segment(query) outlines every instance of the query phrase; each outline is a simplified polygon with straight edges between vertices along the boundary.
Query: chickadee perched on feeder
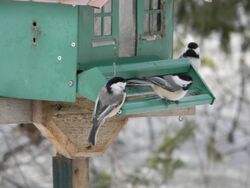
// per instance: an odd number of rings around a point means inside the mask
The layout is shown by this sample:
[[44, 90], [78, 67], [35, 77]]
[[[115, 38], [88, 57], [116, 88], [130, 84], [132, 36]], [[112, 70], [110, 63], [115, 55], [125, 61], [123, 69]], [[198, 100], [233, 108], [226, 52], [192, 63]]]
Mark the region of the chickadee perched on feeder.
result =
[[93, 115], [93, 125], [88, 138], [88, 142], [92, 145], [96, 145], [96, 137], [98, 133], [98, 131], [101, 125], [105, 122], [106, 118], [112, 117], [116, 115], [119, 112], [125, 101], [126, 95], [125, 91], [126, 85], [126, 81], [124, 78], [118, 77], [114, 77], [107, 82], [106, 86], [103, 87], [99, 95], [96, 100]]
[[187, 47], [189, 48], [182, 54], [180, 58], [188, 58], [190, 60], [193, 67], [197, 72], [201, 64], [201, 62], [199, 54], [199, 48], [198, 44], [194, 42], [190, 42]]
[[[192, 77], [186, 74], [175, 74], [177, 75], [172, 75], [158, 76], [139, 79], [133, 79], [128, 81], [129, 86], [130, 85], [149, 85], [160, 98], [166, 99], [168, 100], [177, 102], [185, 96], [193, 82], [193, 81]], [[199, 52], [199, 48], [198, 44], [194, 42], [190, 42], [187, 47], [189, 48], [183, 53], [183, 55], [179, 58], [189, 58], [191, 62], [193, 67], [197, 70], [199, 68], [200, 64]]]
[[155, 93], [163, 99], [166, 99], [172, 101], [178, 101], [184, 97], [187, 94], [188, 90], [192, 84], [193, 82], [192, 77], [186, 74], [181, 74], [177, 75], [167, 75], [162, 77], [156, 76], [158, 77], [151, 77], [146, 79], [149, 81], [150, 81], [151, 85], [150, 85], [153, 89]]
[[134, 85], [146, 85], [150, 86], [153, 90], [160, 98], [168, 100], [177, 102], [181, 99], [187, 94], [188, 90], [192, 84], [194, 82], [193, 81], [192, 77], [186, 74], [180, 74], [176, 75], [171, 75], [159, 76], [151, 77], [140, 79], [129, 80], [127, 84]]

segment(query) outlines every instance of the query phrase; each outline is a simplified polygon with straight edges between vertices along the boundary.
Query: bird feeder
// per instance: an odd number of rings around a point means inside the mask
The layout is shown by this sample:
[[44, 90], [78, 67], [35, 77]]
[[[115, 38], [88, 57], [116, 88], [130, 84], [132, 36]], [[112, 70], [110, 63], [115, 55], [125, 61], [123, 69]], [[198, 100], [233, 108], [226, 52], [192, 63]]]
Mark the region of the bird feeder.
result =
[[[0, 31], [1, 39], [1, 63], [0, 96], [36, 100], [75, 102], [77, 94], [94, 102], [100, 89], [114, 73], [118, 76], [129, 78], [143, 76], [150, 76], [188, 72], [195, 80], [190, 95], [181, 100], [178, 105], [172, 104], [166, 106], [162, 101], [145, 98], [127, 101], [124, 106], [122, 115], [159, 111], [169, 108], [189, 107], [201, 104], [212, 104], [214, 97], [187, 60], [172, 60], [173, 42], [173, 0], [145, 0], [137, 1], [136, 10], [129, 18], [120, 17], [122, 10], [118, 0], [102, 1], [61, 1], [67, 4], [91, 5], [101, 9], [95, 9], [90, 6], [73, 6], [58, 4], [56, 0], [45, 1], [39, 0], [34, 2], [55, 2], [53, 3], [42, 3], [11, 1], [1, 2], [0, 11], [0, 22], [2, 26]], [[126, 49], [130, 45], [126, 44], [129, 40], [134, 41], [132, 53]], [[143, 91], [133, 90], [128, 93], [132, 96]], [[120, 29], [122, 22], [130, 26], [124, 30]], [[131, 28], [130, 20], [135, 19], [135, 27]], [[132, 2], [121, 1], [122, 4], [127, 4]], [[106, 4], [103, 8], [99, 6]]]
[[[0, 5], [0, 34], [1, 38], [0, 49], [0, 96], [5, 97], [0, 100], [1, 111], [2, 123], [33, 122], [53, 143], [56, 147], [58, 152], [69, 158], [97, 156], [103, 153], [118, 134], [129, 117], [167, 115], [184, 115], [188, 113], [185, 109], [194, 107], [203, 104], [212, 104], [215, 98], [198, 73], [193, 68], [187, 59], [173, 59], [173, 36], [174, 0], [35, 0], [1, 0]], [[91, 116], [96, 98], [101, 88], [106, 84], [107, 80], [114, 76], [120, 76], [127, 79], [139, 77], [173, 74], [184, 73], [191, 75], [194, 81], [189, 93], [177, 104], [170, 101], [168, 105], [163, 101], [145, 95], [153, 91], [148, 87], [127, 88], [128, 98], [123, 107], [120, 115], [107, 121], [100, 130], [97, 145], [88, 149], [87, 136], [91, 127]], [[170, 113], [165, 113], [166, 109]]]

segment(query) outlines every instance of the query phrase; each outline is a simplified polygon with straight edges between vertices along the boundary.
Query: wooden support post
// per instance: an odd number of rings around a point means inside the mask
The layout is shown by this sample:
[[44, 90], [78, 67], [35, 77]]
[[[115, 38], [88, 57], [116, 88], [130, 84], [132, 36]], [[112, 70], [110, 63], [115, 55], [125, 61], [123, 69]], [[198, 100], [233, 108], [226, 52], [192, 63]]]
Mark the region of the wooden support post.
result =
[[85, 158], [81, 157], [83, 158], [77, 158], [72, 160], [73, 180], [73, 188], [89, 188], [89, 158]]
[[53, 157], [53, 184], [54, 184], [53, 188], [89, 188], [89, 159], [87, 158], [83, 158], [69, 159], [63, 156], [58, 154], [57, 156]]

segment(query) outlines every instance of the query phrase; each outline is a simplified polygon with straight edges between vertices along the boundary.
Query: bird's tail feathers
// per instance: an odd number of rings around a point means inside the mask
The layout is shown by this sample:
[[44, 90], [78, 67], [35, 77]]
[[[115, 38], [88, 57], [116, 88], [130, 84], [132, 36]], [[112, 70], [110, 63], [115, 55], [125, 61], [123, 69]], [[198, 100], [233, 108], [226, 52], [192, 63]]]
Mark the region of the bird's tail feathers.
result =
[[101, 125], [102, 121], [98, 120], [97, 118], [93, 118], [93, 125], [88, 137], [88, 140], [89, 144], [94, 145], [96, 145], [96, 139], [99, 129]]

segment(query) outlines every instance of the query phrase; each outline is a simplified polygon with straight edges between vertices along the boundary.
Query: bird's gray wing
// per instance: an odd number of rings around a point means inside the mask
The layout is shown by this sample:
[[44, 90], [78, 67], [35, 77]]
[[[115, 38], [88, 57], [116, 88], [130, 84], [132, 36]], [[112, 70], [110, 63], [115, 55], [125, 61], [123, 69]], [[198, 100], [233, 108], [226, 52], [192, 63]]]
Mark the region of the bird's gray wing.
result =
[[124, 98], [124, 94], [119, 95], [115, 95], [105, 94], [106, 95], [101, 95], [99, 99], [101, 105], [98, 106], [96, 113], [98, 120], [101, 120], [105, 118], [111, 111], [122, 103]]
[[149, 81], [158, 86], [169, 91], [174, 92], [175, 90], [175, 89], [172, 84], [163, 78], [161, 77], [150, 77], [146, 79], [150, 80]]
[[167, 82], [165, 83], [168, 83], [169, 87], [171, 87], [171, 91], [174, 92], [179, 90], [182, 88], [178, 85], [177, 85], [173, 78], [173, 75], [166, 75], [162, 77], [164, 78], [163, 79]]
[[104, 106], [102, 109], [102, 112], [98, 115], [97, 120], [100, 121], [101, 121], [110, 114], [112, 110], [116, 107], [118, 106], [115, 104], [113, 104], [111, 105]]
[[95, 145], [96, 143], [96, 137], [98, 133], [98, 131], [100, 127], [104, 122], [106, 117], [112, 112], [112, 110], [122, 103], [124, 98], [124, 95], [116, 95], [114, 96], [109, 94], [105, 88], [104, 87], [97, 98], [93, 114], [93, 125], [89, 134], [88, 141], [90, 144]]
[[97, 109], [100, 109], [101, 107], [100, 94], [96, 97], [98, 98], [96, 99], [94, 108], [93, 113], [93, 117], [95, 117], [97, 113]]
[[[88, 138], [88, 142], [93, 145], [96, 145], [96, 139], [100, 126], [104, 123], [105, 119], [105, 118], [116, 106], [115, 104], [111, 104], [113, 105], [104, 106], [99, 110], [101, 111], [103, 111], [99, 114], [95, 114], [95, 116], [93, 116], [93, 125], [89, 134]], [[96, 112], [98, 112], [99, 111], [98, 107], [97, 106]]]

